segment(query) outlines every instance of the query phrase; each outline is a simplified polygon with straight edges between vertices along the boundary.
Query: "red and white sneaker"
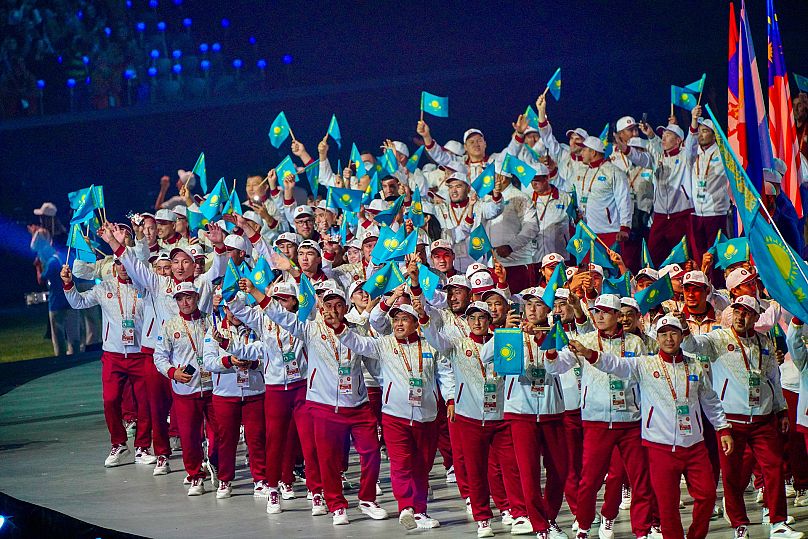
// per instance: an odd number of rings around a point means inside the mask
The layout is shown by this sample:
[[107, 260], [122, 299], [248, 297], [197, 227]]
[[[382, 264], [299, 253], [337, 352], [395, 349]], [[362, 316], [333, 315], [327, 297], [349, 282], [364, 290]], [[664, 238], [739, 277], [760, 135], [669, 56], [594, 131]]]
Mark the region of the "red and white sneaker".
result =
[[128, 462], [130, 452], [126, 444], [120, 444], [118, 445], [113, 445], [108, 456], [105, 460], [104, 467], [115, 467], [129, 463]]
[[232, 494], [232, 487], [230, 481], [221, 481], [216, 491], [216, 499], [223, 499], [230, 498]]
[[291, 485], [279, 481], [278, 486], [278, 490], [280, 491], [282, 499], [287, 500], [291, 500], [296, 498], [295, 493]]
[[278, 490], [274, 488], [269, 488], [267, 505], [266, 512], [269, 514], [278, 514], [282, 512], [280, 500], [281, 496]]
[[323, 498], [322, 494], [312, 494], [312, 508], [311, 512], [312, 516], [322, 516], [327, 514], [327, 508]]
[[155, 467], [153, 472], [153, 476], [167, 475], [171, 471], [169, 465], [168, 456], [161, 455], [157, 457]]
[[135, 464], [144, 464], [149, 465], [157, 463], [157, 457], [152, 454], [151, 449], [147, 447], [148, 448], [136, 448], [135, 456], [134, 460]]
[[260, 481], [254, 482], [254, 487], [253, 494], [255, 498], [267, 498], [269, 490], [268, 486], [264, 480]]

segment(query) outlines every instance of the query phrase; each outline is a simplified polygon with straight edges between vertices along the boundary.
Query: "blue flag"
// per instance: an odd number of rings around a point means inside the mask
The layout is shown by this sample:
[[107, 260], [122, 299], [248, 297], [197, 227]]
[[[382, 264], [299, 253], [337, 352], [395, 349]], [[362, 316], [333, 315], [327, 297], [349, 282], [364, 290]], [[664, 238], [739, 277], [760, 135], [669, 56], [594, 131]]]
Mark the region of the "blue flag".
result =
[[247, 277], [255, 286], [259, 290], [263, 292], [275, 278], [275, 274], [264, 257], [260, 257], [252, 270]]
[[671, 264], [685, 264], [690, 257], [687, 242], [687, 237], [683, 235], [683, 237], [672, 250], [666, 259], [660, 264], [660, 269]]
[[655, 267], [652, 260], [645, 238], [643, 238], [642, 243], [641, 262], [643, 268], [649, 268], [654, 269]]
[[489, 238], [485, 230], [484, 226], [481, 224], [471, 232], [468, 239], [468, 254], [475, 260], [479, 261], [491, 252], [492, 248]]
[[350, 163], [353, 164], [356, 170], [356, 177], [360, 178], [366, 174], [366, 168], [362, 160], [361, 155], [355, 143], [353, 143], [351, 152], [350, 157]]
[[748, 261], [750, 252], [748, 240], [744, 237], [730, 239], [721, 243], [716, 246], [715, 255], [715, 267], [723, 269], [740, 262]]
[[434, 116], [441, 117], [448, 117], [448, 97], [441, 97], [422, 90], [421, 101], [421, 110]]
[[494, 330], [494, 370], [500, 375], [520, 375], [524, 373], [524, 358], [523, 335], [519, 328], [499, 328]]
[[282, 110], [272, 123], [268, 135], [271, 143], [273, 147], [277, 148], [290, 136], [290, 127], [284, 112]]
[[561, 68], [559, 67], [555, 72], [547, 84], [547, 88], [557, 102], [560, 98], [561, 90]]
[[307, 177], [312, 195], [316, 197], [319, 189], [320, 161], [316, 160], [304, 168]]
[[81, 224], [76, 223], [69, 226], [67, 245], [68, 246], [75, 250], [75, 259], [92, 263], [96, 262], [97, 257], [94, 252], [91, 244], [85, 236], [81, 227]]
[[335, 114], [332, 114], [327, 133], [337, 144], [338, 148], [341, 148], [341, 141], [342, 139], [340, 129]]
[[228, 259], [222, 283], [222, 298], [227, 301], [229, 301], [233, 299], [239, 290], [238, 281], [242, 276], [232, 259]]
[[307, 320], [316, 303], [316, 293], [309, 279], [305, 274], [301, 274], [300, 282], [298, 290], [298, 306], [297, 317], [300, 322]]
[[554, 307], [556, 290], [563, 287], [566, 281], [566, 268], [564, 262], [559, 262], [555, 267], [542, 296], [542, 300], [550, 309]]
[[495, 180], [496, 174], [495, 169], [495, 165], [493, 162], [488, 165], [485, 168], [472, 183], [471, 186], [475, 191], [480, 199], [481, 199], [493, 191], [495, 184]]
[[424, 151], [425, 146], [421, 145], [408, 159], [406, 165], [407, 170], [411, 173], [414, 173], [417, 168], [420, 159]]
[[706, 73], [704, 73], [700, 79], [692, 83], [685, 85], [684, 89], [688, 90], [692, 93], [698, 94], [703, 91], [704, 84], [706, 80]]
[[539, 129], [539, 119], [537, 114], [532, 107], [533, 106], [528, 105], [523, 115], [526, 117], [529, 126], [535, 129]]
[[374, 299], [393, 290], [405, 282], [396, 262], [388, 262], [374, 273], [362, 287], [370, 296], [371, 299]]
[[431, 301], [434, 297], [435, 291], [440, 281], [439, 276], [434, 273], [426, 266], [418, 262], [418, 277], [419, 285], [422, 290], [425, 297]]
[[808, 77], [804, 77], [804, 76], [793, 73], [797, 87], [803, 93], [808, 93]]
[[298, 180], [297, 169], [293, 163], [291, 158], [288, 154], [276, 167], [276, 172], [279, 184], [282, 184], [285, 178], [290, 175], [295, 177], [295, 182], [299, 181]]
[[407, 213], [406, 217], [412, 220], [413, 226], [417, 229], [425, 225], [425, 218], [423, 210], [423, 205], [420, 190], [416, 188], [412, 193], [412, 198], [410, 207]]
[[71, 224], [76, 223], [83, 223], [94, 217], [94, 210], [99, 207], [97, 205], [97, 200], [94, 195], [95, 191], [95, 186], [91, 185], [84, 193], [77, 198], [79, 201], [71, 219]]
[[620, 297], [631, 297], [631, 272], [628, 271], [621, 276], [613, 278], [604, 278], [602, 286], [601, 294], [614, 294]]
[[206, 171], [205, 156], [204, 152], [201, 152], [191, 172], [196, 175], [199, 179], [200, 186], [203, 192], [207, 192], [207, 180]]
[[365, 205], [369, 205], [372, 200], [374, 199], [381, 189], [381, 183], [378, 171], [374, 170], [369, 183], [363, 195], [362, 204]]
[[349, 226], [349, 221], [348, 212], [344, 212], [342, 218], [340, 226], [340, 233], [341, 245], [346, 246], [348, 242]]
[[415, 252], [417, 241], [417, 231], [415, 230], [407, 236], [404, 226], [394, 233], [390, 227], [383, 227], [380, 231], [378, 240], [371, 253], [371, 259], [376, 265], [393, 260], [403, 260], [404, 256]]
[[560, 350], [569, 344], [569, 339], [564, 330], [560, 320], [556, 320], [554, 325], [546, 336], [540, 347], [541, 350], [552, 350], [550, 349]]
[[192, 233], [195, 237], [198, 230], [204, 229], [205, 225], [209, 224], [210, 221], [203, 215], [198, 211], [187, 209], [187, 216], [189, 228]]
[[671, 85], [671, 103], [676, 106], [683, 108], [689, 111], [696, 107], [697, 102], [697, 98], [689, 89], [683, 88], [673, 85]]
[[374, 218], [375, 222], [390, 226], [391, 226], [394, 220], [400, 211], [404, 201], [404, 195], [398, 197], [394, 203], [389, 208], [378, 213]]
[[364, 192], [360, 190], [355, 190], [342, 188], [328, 187], [327, 207], [336, 208], [346, 211], [356, 213], [360, 211]]
[[506, 153], [502, 165], [503, 172], [507, 172], [516, 176], [524, 187], [528, 187], [536, 174], [536, 170], [532, 167], [523, 161]]
[[638, 303], [641, 312], [644, 316], [650, 310], [667, 300], [673, 298], [674, 294], [670, 277], [667, 273], [666, 275], [655, 282], [646, 288], [636, 293], [634, 297]]
[[203, 202], [199, 206], [200, 213], [210, 222], [215, 221], [221, 214], [221, 210], [229, 197], [224, 178], [221, 178], [214, 187]]
[[399, 167], [395, 152], [388, 147], [380, 158], [380, 160], [385, 170], [391, 175], [397, 172]]

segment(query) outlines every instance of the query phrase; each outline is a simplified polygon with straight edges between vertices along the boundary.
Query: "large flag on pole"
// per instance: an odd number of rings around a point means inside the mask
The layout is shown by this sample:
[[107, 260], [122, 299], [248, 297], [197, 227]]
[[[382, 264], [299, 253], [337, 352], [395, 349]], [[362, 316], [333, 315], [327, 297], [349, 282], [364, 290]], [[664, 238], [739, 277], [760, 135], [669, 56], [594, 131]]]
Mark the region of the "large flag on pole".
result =
[[782, 191], [791, 202], [799, 218], [803, 218], [803, 210], [799, 185], [799, 172], [801, 163], [795, 123], [792, 108], [790, 89], [779, 30], [778, 18], [774, 6], [774, 0], [767, 0], [768, 38], [768, 88], [769, 110], [769, 126], [774, 155], [786, 163], [787, 170], [782, 179]]
[[729, 34], [728, 57], [728, 116], [727, 133], [729, 145], [738, 156], [740, 153], [740, 144], [738, 128], [739, 116], [739, 92], [738, 47], [739, 43], [738, 28], [735, 12], [734, 3], [730, 1], [729, 12]]

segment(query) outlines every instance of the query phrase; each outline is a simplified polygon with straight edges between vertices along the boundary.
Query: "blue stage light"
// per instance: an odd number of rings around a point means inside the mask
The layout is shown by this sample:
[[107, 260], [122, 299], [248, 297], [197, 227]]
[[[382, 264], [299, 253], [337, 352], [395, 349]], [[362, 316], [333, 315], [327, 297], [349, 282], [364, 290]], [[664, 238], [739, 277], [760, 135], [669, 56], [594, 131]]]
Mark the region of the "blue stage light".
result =
[[144, 22], [138, 22], [136, 25], [136, 30], [140, 32], [146, 31], [145, 30], [145, 28], [146, 26]]
[[208, 60], [202, 60], [200, 63], [200, 68], [204, 71], [205, 71], [209, 70], [210, 66], [210, 61]]
[[130, 0], [126, 0], [125, 4], [128, 9], [131, 9], [132, 5], [132, 1]]
[[248, 42], [253, 45], [256, 43], [256, 38], [254, 36], [250, 36]]
[[152, 59], [156, 59], [159, 58], [160, 54], [159, 50], [155, 49], [154, 49], [150, 51], [150, 56]]
[[149, 6], [154, 9], [156, 9], [158, 6], [158, 1], [156, 0], [150, 0], [149, 2]]
[[75, 79], [71, 78], [69, 78], [66, 83], [68, 88], [72, 88], [75, 87], [76, 83]]
[[153, 77], [157, 75], [158, 71], [156, 67], [150, 67], [147, 72], [150, 77]]
[[232, 64], [235, 69], [239, 69], [241, 68], [243, 64], [241, 59], [234, 59], [232, 63]]
[[63, 58], [60, 54], [58, 57], [57, 55], [57, 63], [62, 64], [63, 62]]
[[180, 74], [182, 70], [182, 66], [179, 64], [175, 64], [172, 69], [174, 73], [179, 74]]
[[200, 52], [205, 53], [208, 51], [209, 47], [207, 43], [201, 43], [199, 47]]
[[6, 517], [2, 515], [0, 515], [0, 529], [2, 529], [5, 523]]
[[221, 26], [224, 28], [228, 28], [230, 25], [230, 20], [226, 18], [222, 18], [221, 21]]
[[166, 29], [166, 23], [162, 21], [161, 21], [157, 23], [157, 27], [158, 31], [165, 31]]
[[91, 83], [91, 77], [89, 76], [88, 75], [85, 79], [85, 83], [86, 85], [90, 85]]
[[178, 59], [181, 58], [182, 54], [182, 51], [180, 50], [175, 50], [172, 52], [172, 56], [174, 59]]
[[183, 25], [187, 28], [191, 26], [192, 24], [192, 19], [190, 18], [184, 18], [183, 21]]
[[218, 52], [221, 50], [221, 46], [220, 43], [216, 42], [214, 43], [213, 43], [211, 47], [214, 52]]
[[85, 55], [86, 56], [82, 56], [82, 62], [86, 65], [88, 65], [90, 61], [89, 57]]
[[129, 68], [124, 71], [124, 77], [126, 80], [130, 80], [136, 77], [136, 72], [133, 68]]
[[[37, 88], [40, 89], [44, 89], [46, 84], [45, 81], [46, 80], [39, 79], [41, 80], [37, 80]], [[0, 524], [0, 527], [2, 527], [2, 524]], [[2, 517], [1, 514], [0, 517]]]
[[267, 67], [267, 63], [265, 59], [259, 59], [257, 62], [257, 67], [262, 70], [263, 70]]
[[288, 65], [292, 63], [293, 62], [293, 58], [292, 55], [288, 54], [285, 54], [282, 58], [283, 63]]
[[108, 37], [112, 36], [111, 35], [111, 28], [109, 27], [105, 27], [104, 30], [105, 35]]

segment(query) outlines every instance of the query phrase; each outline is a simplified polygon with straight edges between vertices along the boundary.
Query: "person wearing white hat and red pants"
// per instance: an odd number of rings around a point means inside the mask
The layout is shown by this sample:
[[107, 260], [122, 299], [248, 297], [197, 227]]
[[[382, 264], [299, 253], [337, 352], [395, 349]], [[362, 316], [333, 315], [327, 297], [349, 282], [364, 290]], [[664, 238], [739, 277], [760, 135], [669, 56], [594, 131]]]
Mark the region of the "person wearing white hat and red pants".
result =
[[693, 199], [694, 204], [693, 225], [693, 258], [700, 262], [704, 254], [714, 242], [718, 232], [722, 231], [726, 238], [727, 226], [727, 216], [730, 210], [730, 196], [727, 188], [728, 178], [716, 142], [715, 128], [711, 119], [705, 119], [698, 117], [698, 144], [696, 156], [692, 163]]
[[736, 539], [749, 537], [749, 520], [744, 502], [744, 491], [749, 481], [749, 472], [742, 464], [747, 445], [762, 469], [771, 526], [770, 537], [797, 539], [803, 537], [803, 533], [794, 531], [787, 523], [787, 513], [782, 456], [782, 442], [778, 432], [787, 432], [789, 427], [786, 404], [782, 391], [779, 368], [772, 352], [773, 348], [770, 336], [756, 332], [754, 327], [761, 311], [759, 301], [752, 296], [744, 295], [735, 299], [731, 306], [733, 318], [732, 327], [714, 330], [704, 335], [692, 335], [686, 330], [681, 350], [692, 354], [709, 356], [711, 362], [712, 384], [721, 401], [728, 420], [732, 425], [735, 450], [731, 455], [720, 454], [726, 515], [734, 528]]
[[388, 518], [387, 511], [376, 503], [376, 487], [380, 466], [379, 440], [377, 436], [376, 419], [369, 406], [361, 363], [365, 363], [371, 373], [378, 375], [377, 362], [355, 354], [338, 340], [338, 335], [344, 331], [347, 303], [344, 293], [337, 288], [328, 288], [323, 294], [320, 311], [305, 321], [299, 320], [297, 314], [288, 312], [275, 301], [265, 299], [261, 305], [269, 318], [296, 338], [302, 340], [308, 352], [309, 372], [306, 397], [313, 426], [315, 443], [327, 506], [333, 513], [333, 525], [350, 524], [347, 512], [348, 503], [342, 492], [341, 473], [345, 456], [345, 442], [350, 434], [359, 455], [361, 470], [359, 494], [359, 509], [373, 519], [379, 520]]
[[535, 210], [535, 216], [539, 229], [532, 242], [532, 268], [531, 277], [535, 280], [530, 284], [539, 284], [546, 281], [539, 278], [538, 269], [546, 256], [560, 252], [564, 252], [571, 235], [571, 222], [569, 212], [571, 198], [569, 194], [550, 184], [549, 177], [549, 171], [546, 166], [539, 162], [534, 166], [536, 174], [531, 182], [531, 188], [530, 193], [531, 203]]
[[[596, 497], [610, 464], [612, 451], [619, 451], [627, 472], [632, 491], [631, 520], [632, 530], [637, 538], [648, 536], [651, 525], [652, 493], [648, 473], [646, 452], [641, 443], [641, 436], [639, 391], [635, 380], [615, 377], [598, 371], [587, 362], [582, 362], [581, 386], [582, 390], [583, 459], [576, 517], [579, 527], [577, 538], [586, 539], [595, 516]], [[578, 340], [585, 347], [627, 358], [643, 355], [646, 351], [642, 340], [635, 335], [624, 333], [619, 323], [620, 298], [613, 294], [603, 294], [596, 299], [591, 310], [597, 330], [579, 335]], [[547, 353], [545, 364], [548, 373], [561, 374], [578, 365], [575, 354], [566, 349], [560, 353]], [[605, 531], [611, 531], [613, 515], [605, 515], [600, 527]]]
[[439, 527], [441, 523], [427, 515], [427, 499], [429, 473], [432, 467], [437, 444], [438, 390], [446, 401], [450, 419], [454, 418], [454, 374], [448, 361], [441, 358], [419, 333], [419, 325], [429, 321], [419, 301], [417, 305], [420, 314], [412, 305], [404, 304], [392, 308], [388, 313], [392, 320], [393, 334], [378, 338], [362, 336], [350, 329], [339, 334], [339, 340], [357, 353], [379, 362], [385, 386], [382, 413], [386, 445], [390, 460], [391, 482], [400, 513], [399, 520], [406, 529], [426, 529]]
[[125, 464], [124, 459], [128, 454], [126, 430], [123, 425], [121, 410], [124, 386], [127, 379], [131, 382], [136, 400], [141, 404], [137, 407], [137, 431], [135, 439], [135, 464], [154, 464], [157, 459], [151, 454], [151, 420], [149, 412], [146, 379], [147, 357], [140, 351], [140, 341], [142, 333], [144, 304], [142, 296], [133, 285], [120, 261], [116, 260], [114, 266], [115, 279], [106, 279], [86, 292], [78, 292], [74, 284], [69, 266], [64, 265], [61, 272], [65, 297], [73, 309], [84, 309], [97, 305], [101, 306], [104, 330], [103, 335], [102, 374], [104, 413], [111, 440], [112, 448], [104, 466], [111, 467]]
[[580, 180], [587, 168], [581, 157], [581, 152], [584, 140], [589, 137], [587, 131], [580, 127], [568, 130], [566, 134], [569, 140], [569, 147], [559, 144], [552, 132], [552, 128], [547, 118], [546, 111], [546, 96], [540, 95], [536, 102], [536, 106], [539, 122], [539, 131], [541, 139], [548, 151], [549, 155], [558, 167], [558, 173], [562, 182], [558, 187], [568, 192], [571, 191], [571, 186], [576, 185]]
[[[216, 432], [212, 398], [213, 383], [211, 372], [204, 370], [204, 338], [211, 324], [209, 317], [199, 310], [199, 294], [192, 282], [181, 282], [174, 288], [173, 295], [178, 306], [179, 314], [165, 321], [162, 327], [154, 354], [155, 367], [172, 382], [173, 398], [173, 409], [177, 419], [182, 447], [182, 457], [186, 472], [191, 481], [188, 492], [189, 497], [205, 494], [204, 481], [202, 443], [203, 424], [207, 423], [208, 431]], [[212, 462], [217, 460], [215, 438], [208, 437], [214, 447], [208, 449]]]
[[[798, 434], [802, 435], [805, 440], [805, 446], [808, 447], [808, 339], [804, 324], [801, 320], [794, 318], [789, 327], [787, 335], [787, 342], [793, 363], [799, 374], [799, 392], [795, 414], [797, 419], [795, 428]], [[801, 489], [795, 484], [797, 491], [794, 503], [795, 506], [808, 506], [808, 491]]]
[[465, 311], [470, 330], [469, 334], [460, 340], [452, 338], [431, 320], [422, 326], [424, 336], [432, 347], [443, 354], [451, 361], [457, 386], [455, 401], [455, 430], [463, 452], [471, 506], [474, 518], [478, 525], [477, 537], [490, 537], [494, 535], [490, 522], [493, 515], [490, 507], [489, 470], [489, 459], [496, 459], [500, 465], [511, 514], [515, 522], [527, 515], [509, 426], [503, 419], [504, 391], [503, 377], [498, 376], [491, 363], [484, 363], [482, 349], [486, 343], [493, 341], [490, 326], [493, 318], [487, 304], [481, 301], [474, 301]]
[[636, 380], [643, 396], [642, 411], [642, 442], [647, 450], [650, 475], [660, 512], [663, 539], [684, 539], [684, 533], [679, 510], [680, 492], [680, 477], [684, 474], [689, 492], [694, 500], [692, 523], [687, 533], [687, 538], [700, 539], [707, 537], [712, 509], [715, 501], [715, 490], [703, 440], [704, 432], [700, 418], [703, 412], [717, 431], [724, 455], [730, 455], [734, 449], [731, 430], [719, 400], [709, 381], [702, 378], [699, 363], [683, 355], [680, 346], [685, 325], [675, 316], [665, 315], [656, 323], [656, 333], [660, 353], [646, 356], [622, 358], [614, 354], [595, 351], [575, 341], [570, 341], [568, 354], [574, 354], [583, 358], [597, 369], [620, 378]]

